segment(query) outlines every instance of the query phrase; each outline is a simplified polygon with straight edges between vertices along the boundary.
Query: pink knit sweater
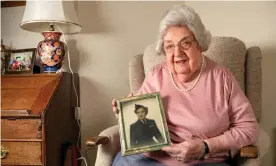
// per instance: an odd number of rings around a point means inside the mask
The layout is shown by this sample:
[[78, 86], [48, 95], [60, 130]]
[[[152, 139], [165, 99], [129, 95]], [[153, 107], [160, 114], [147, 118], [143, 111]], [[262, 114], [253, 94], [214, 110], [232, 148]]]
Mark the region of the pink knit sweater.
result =
[[[231, 149], [231, 155], [237, 154], [237, 150], [244, 146], [251, 144], [255, 141], [258, 133], [258, 125], [251, 106], [247, 98], [241, 89], [232, 73], [224, 67], [205, 57], [207, 64], [203, 71], [200, 79], [198, 83], [191, 91], [185, 92], [181, 92], [176, 89], [173, 84], [170, 77], [168, 68], [166, 63], [159, 64], [151, 69], [147, 74], [146, 78], [138, 92], [134, 95], [138, 95], [148, 93], [160, 92], [162, 99], [171, 139], [172, 143], [179, 143], [189, 139], [199, 138], [203, 140], [221, 135], [223, 135], [224, 142], [226, 142]], [[145, 153], [146, 156], [153, 158], [166, 165], [173, 166], [190, 166], [197, 163], [202, 163], [202, 161], [193, 161], [189, 163], [182, 163], [171, 157], [162, 151], [157, 151], [155, 152]], [[228, 153], [222, 153], [211, 156], [203, 162], [212, 162], [223, 161], [229, 156]]]

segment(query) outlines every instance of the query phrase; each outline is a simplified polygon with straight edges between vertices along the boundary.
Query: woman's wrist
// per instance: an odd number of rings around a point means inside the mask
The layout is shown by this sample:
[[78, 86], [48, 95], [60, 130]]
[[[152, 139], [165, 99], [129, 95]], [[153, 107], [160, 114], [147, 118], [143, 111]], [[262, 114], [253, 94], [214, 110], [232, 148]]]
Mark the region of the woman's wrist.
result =
[[210, 151], [209, 148], [208, 144], [204, 141], [203, 140], [204, 146], [204, 152], [205, 154], [209, 154]]
[[200, 160], [203, 160], [208, 158], [210, 150], [209, 149], [209, 145], [204, 141], [202, 141], [202, 142], [204, 146], [203, 147], [203, 151], [202, 149], [203, 152], [200, 158]]
[[219, 153], [228, 152], [230, 149], [230, 147], [226, 139], [225, 140], [225, 135], [222, 134], [222, 135], [204, 140], [208, 146], [209, 150], [209, 155], [211, 155]]

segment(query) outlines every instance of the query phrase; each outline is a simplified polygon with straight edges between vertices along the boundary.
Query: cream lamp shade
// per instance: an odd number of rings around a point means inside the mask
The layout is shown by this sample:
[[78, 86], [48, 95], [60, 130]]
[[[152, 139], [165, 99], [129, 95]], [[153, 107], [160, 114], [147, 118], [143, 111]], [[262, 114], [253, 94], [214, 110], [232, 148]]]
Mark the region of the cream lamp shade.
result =
[[53, 24], [56, 31], [60, 31], [59, 30], [55, 25], [56, 25], [62, 30], [63, 34], [73, 34], [78, 33], [80, 32], [82, 28], [77, 17], [76, 12], [74, 8], [74, 1], [37, 1], [31, 0], [33, 1], [26, 1], [26, 5], [24, 14], [20, 27], [25, 30], [33, 32], [38, 32], [40, 33], [45, 31], [49, 31], [50, 25]]

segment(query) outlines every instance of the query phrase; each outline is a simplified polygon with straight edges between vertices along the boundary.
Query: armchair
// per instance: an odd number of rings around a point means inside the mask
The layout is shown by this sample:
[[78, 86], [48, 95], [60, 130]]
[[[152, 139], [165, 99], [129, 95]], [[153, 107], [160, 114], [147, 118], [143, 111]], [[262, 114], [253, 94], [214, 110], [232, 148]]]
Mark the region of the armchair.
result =
[[[244, 43], [239, 39], [231, 37], [213, 37], [209, 50], [204, 54], [218, 63], [222, 64], [232, 71], [248, 98], [252, 105], [258, 122], [260, 122], [262, 109], [261, 96], [262, 88], [261, 90], [262, 79], [261, 74], [262, 70], [261, 65], [261, 52], [259, 47], [251, 47], [247, 49]], [[119, 130], [117, 124], [101, 132], [99, 136], [90, 138], [86, 141], [86, 145], [92, 147], [98, 146], [96, 161], [95, 166], [110, 166], [115, 156], [120, 149], [120, 145]], [[129, 75], [130, 91], [133, 92], [137, 91], [142, 84], [146, 74], [150, 68], [164, 60], [164, 56], [157, 56], [153, 45], [149, 45], [145, 50], [144, 53], [133, 57], [129, 64]], [[261, 157], [259, 149], [261, 142], [267, 142], [267, 140], [258, 139], [255, 145], [244, 147], [240, 150], [239, 156], [235, 161], [241, 166], [260, 166], [260, 159]], [[261, 131], [260, 137], [265, 132]]]

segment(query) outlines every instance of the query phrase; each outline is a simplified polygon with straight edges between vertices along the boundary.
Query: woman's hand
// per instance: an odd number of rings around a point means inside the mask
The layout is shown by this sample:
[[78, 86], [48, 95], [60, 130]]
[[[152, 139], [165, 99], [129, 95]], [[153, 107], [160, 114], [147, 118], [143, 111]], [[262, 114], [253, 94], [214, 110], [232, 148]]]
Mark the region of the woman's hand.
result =
[[165, 147], [161, 149], [166, 152], [171, 156], [179, 161], [186, 162], [192, 161], [193, 160], [197, 160], [201, 158], [204, 154], [205, 148], [204, 144], [202, 140], [188, 140], [178, 144], [174, 144], [171, 146]]
[[[112, 108], [115, 115], [116, 119], [118, 119], [118, 114], [119, 112], [117, 108], [116, 99], [113, 99], [112, 102]], [[131, 92], [128, 96], [128, 97], [132, 97], [133, 95]]]

